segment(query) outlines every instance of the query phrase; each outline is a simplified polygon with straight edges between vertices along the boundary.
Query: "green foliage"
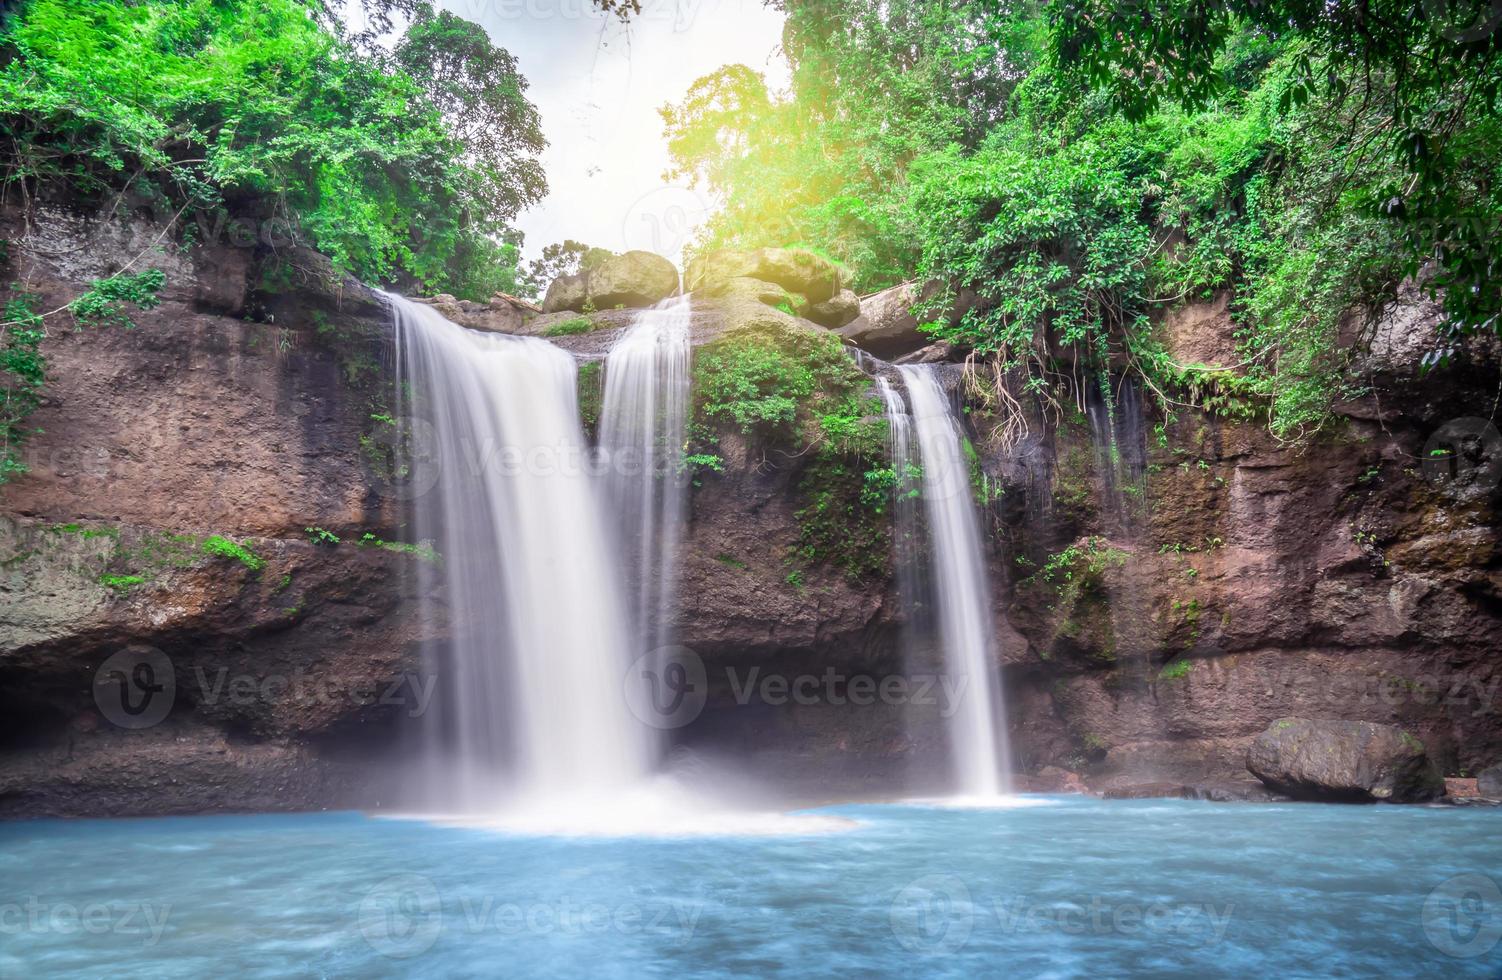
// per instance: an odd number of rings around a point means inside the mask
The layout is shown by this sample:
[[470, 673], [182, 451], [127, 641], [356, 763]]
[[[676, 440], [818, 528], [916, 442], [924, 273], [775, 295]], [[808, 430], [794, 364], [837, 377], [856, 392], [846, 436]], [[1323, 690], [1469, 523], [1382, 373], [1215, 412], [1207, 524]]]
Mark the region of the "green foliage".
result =
[[705, 427], [727, 426], [776, 446], [791, 444], [816, 418], [825, 437], [837, 442], [854, 437], [855, 421], [851, 398], [870, 383], [854, 366], [837, 337], [827, 332], [777, 327], [753, 327], [728, 335], [696, 350], [693, 377], [696, 422]]
[[[1099, 0], [1060, 0], [1051, 7], [1052, 47], [1057, 60], [1074, 79], [1104, 87], [1131, 119], [1145, 118], [1166, 101], [1196, 109], [1220, 106], [1250, 86], [1237, 53], [1283, 49], [1286, 53], [1276, 107], [1281, 115], [1313, 107], [1340, 132], [1340, 140], [1323, 144], [1328, 179], [1366, 215], [1391, 222], [1404, 272], [1412, 275], [1436, 259], [1439, 269], [1431, 285], [1443, 297], [1455, 331], [1497, 328], [1502, 295], [1495, 268], [1499, 202], [1495, 168], [1502, 83], [1502, 47], [1496, 5], [1485, 0], [1449, 0], [1416, 4], [1399, 0], [1219, 0], [1207, 4], [1175, 0], [1128, 4]], [[1378, 175], [1364, 164], [1373, 158], [1385, 161]]]
[[20, 455], [22, 447], [32, 432], [26, 421], [39, 405], [45, 377], [46, 360], [39, 346], [45, 335], [42, 320], [32, 307], [36, 296], [20, 292], [6, 303], [0, 328], [0, 485], [27, 469]]
[[541, 335], [546, 338], [575, 335], [590, 332], [593, 328], [593, 322], [589, 317], [579, 316], [553, 325], [545, 329]]
[[482, 30], [425, 4], [404, 2], [403, 9], [417, 15], [408, 34], [390, 51], [379, 45], [358, 46], [339, 34], [323, 0], [180, 0], [173, 2], [30, 0], [0, 28], [0, 159], [4, 182], [26, 191], [42, 183], [64, 183], [84, 195], [122, 195], [163, 221], [176, 221], [190, 211], [207, 217], [258, 200], [255, 210], [284, 220], [346, 270], [372, 281], [407, 273], [434, 289], [482, 299], [498, 286], [515, 286], [516, 237], [504, 225], [545, 191], [535, 155], [543, 145], [535, 112], [509, 53], [491, 47]]
[[1099, 589], [1106, 570], [1124, 566], [1129, 555], [1123, 550], [1107, 545], [1102, 538], [1092, 536], [1079, 543], [1071, 545], [1057, 553], [1048, 556], [1039, 570], [1021, 584], [1026, 585], [1040, 580], [1051, 585], [1061, 598], [1073, 598]]
[[716, 454], [699, 452], [701, 453], [683, 453], [680, 459], [679, 468], [680, 473], [686, 472], [691, 474], [691, 481], [693, 486], [697, 487], [702, 485], [702, 474], [708, 472], [717, 473], [724, 473], [724, 464], [722, 458]]
[[[681, 104], [663, 110], [673, 163], [728, 199], [708, 228], [703, 247], [821, 241], [855, 268], [862, 288], [915, 277], [944, 285], [926, 309], [934, 335], [994, 356], [1004, 370], [1026, 364], [1035, 391], [1055, 383], [1061, 347], [1093, 371], [1126, 359], [1167, 414], [1185, 403], [1239, 419], [1261, 418], [1284, 441], [1308, 441], [1331, 421], [1333, 404], [1363, 392], [1349, 371], [1352, 319], [1390, 302], [1404, 277], [1418, 275], [1443, 296], [1453, 324], [1426, 363], [1442, 363], [1456, 348], [1455, 332], [1495, 324], [1502, 297], [1495, 247], [1502, 227], [1499, 31], [1486, 0], [1403, 7], [1306, 0], [1117, 3], [1055, 0], [1044, 17], [1031, 5], [869, 0], [782, 0], [794, 73], [790, 99], [772, 95], [757, 74], [735, 65], [698, 81]], [[1175, 363], [1153, 325], [1176, 303], [1204, 298], [1229, 289], [1239, 332], [1239, 364], [1221, 368]], [[961, 291], [979, 298], [957, 324], [939, 315]]]
[[239, 562], [252, 572], [259, 572], [265, 565], [265, 561], [248, 548], [216, 533], [206, 538], [200, 546], [201, 551], [206, 555], [228, 558]]
[[579, 410], [582, 424], [587, 432], [593, 432], [598, 423], [603, 397], [603, 361], [596, 360], [579, 364], [577, 371], [577, 381]]
[[364, 533], [358, 543], [362, 547], [371, 547], [395, 553], [409, 555], [429, 563], [441, 563], [441, 557], [430, 541], [423, 541], [418, 543], [396, 542], [385, 541], [371, 533]]
[[953, 144], [972, 145], [994, 120], [1037, 45], [1021, 40], [1033, 28], [998, 5], [970, 0], [940, 3], [869, 0], [778, 0], [787, 17], [782, 48], [792, 66], [791, 99], [770, 92], [762, 75], [743, 65], [729, 65], [696, 81], [680, 103], [661, 109], [674, 175], [701, 181], [727, 202], [701, 232], [701, 249], [809, 244], [827, 251], [853, 268], [857, 289], [875, 289], [906, 279], [918, 254], [900, 191], [907, 163], [919, 153]]
[[102, 280], [94, 280], [86, 292], [72, 301], [68, 307], [79, 327], [100, 326], [116, 326], [127, 329], [134, 328], [135, 324], [124, 309], [127, 302], [144, 311], [159, 306], [158, 292], [165, 283], [165, 275], [161, 270], [151, 269], [132, 275], [122, 274]]
[[321, 527], [309, 526], [304, 529], [311, 543], [318, 545], [334, 546], [339, 544], [341, 539], [335, 534]]
[[1164, 666], [1160, 671], [1158, 676], [1160, 680], [1167, 681], [1179, 680], [1187, 676], [1194, 669], [1194, 661], [1188, 660], [1176, 660]]
[[126, 593], [136, 586], [144, 583], [148, 580], [143, 575], [126, 575], [107, 573], [102, 573], [98, 579], [100, 584], [120, 594]]

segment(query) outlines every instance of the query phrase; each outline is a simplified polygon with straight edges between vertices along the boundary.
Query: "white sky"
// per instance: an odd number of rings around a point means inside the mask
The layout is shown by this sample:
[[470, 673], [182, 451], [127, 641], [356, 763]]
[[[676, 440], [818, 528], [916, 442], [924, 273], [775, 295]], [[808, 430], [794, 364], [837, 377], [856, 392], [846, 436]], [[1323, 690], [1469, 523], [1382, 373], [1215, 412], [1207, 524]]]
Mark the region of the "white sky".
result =
[[618, 251], [633, 247], [658, 252], [678, 261], [680, 251], [711, 205], [703, 192], [661, 180], [669, 162], [658, 107], [680, 101], [694, 80], [726, 64], [741, 63], [765, 73], [773, 90], [787, 85], [787, 67], [779, 49], [783, 17], [757, 0], [642, 0], [643, 11], [626, 26], [595, 11], [589, 0], [440, 0], [439, 6], [483, 26], [495, 44], [512, 52], [530, 85], [527, 95], [539, 109], [549, 146], [541, 158], [551, 189], [546, 199], [519, 218], [528, 258], [536, 257], [545, 245], [568, 238]]

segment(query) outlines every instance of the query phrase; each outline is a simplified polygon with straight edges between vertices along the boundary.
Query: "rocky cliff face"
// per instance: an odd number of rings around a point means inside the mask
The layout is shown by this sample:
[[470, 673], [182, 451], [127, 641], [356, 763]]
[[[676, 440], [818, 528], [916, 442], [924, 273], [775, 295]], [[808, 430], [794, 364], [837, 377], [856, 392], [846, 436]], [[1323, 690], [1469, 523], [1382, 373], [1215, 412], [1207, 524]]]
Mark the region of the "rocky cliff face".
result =
[[[1308, 447], [1282, 446], [1255, 422], [1229, 422], [1187, 410], [1158, 432], [1150, 431], [1129, 389], [1117, 400], [1115, 425], [1103, 420], [1102, 404], [1085, 397], [1086, 412], [1044, 424], [1015, 448], [986, 454], [1007, 493], [992, 505], [995, 554], [1005, 616], [1027, 639], [1007, 655], [1026, 766], [1049, 764], [1085, 771], [1097, 788], [1151, 781], [1246, 780], [1247, 747], [1273, 720], [1286, 716], [1387, 723], [1414, 734], [1445, 772], [1476, 771], [1502, 757], [1502, 666], [1497, 657], [1502, 567], [1497, 550], [1498, 477], [1502, 475], [1502, 441], [1486, 418], [1495, 410], [1497, 363], [1481, 350], [1475, 362], [1442, 378], [1419, 379], [1412, 360], [1377, 344], [1366, 368], [1374, 394], [1342, 407], [1341, 423]], [[1232, 328], [1222, 301], [1177, 313], [1204, 360], [1227, 357]], [[1072, 582], [1036, 571], [1059, 554], [1071, 554]]]
[[[139, 254], [168, 274], [161, 307], [135, 315], [136, 329], [73, 330], [66, 313], [47, 321], [48, 384], [25, 474], [0, 492], [0, 815], [88, 814], [379, 805], [397, 798], [413, 735], [442, 705], [442, 593], [421, 617], [431, 558], [405, 536], [405, 502], [389, 489], [390, 333], [379, 297], [304, 253], [257, 243], [161, 251], [148, 230], [56, 211], [4, 219], [9, 278], [52, 310]], [[1281, 447], [1254, 423], [1226, 423], [1187, 409], [1158, 437], [1142, 404], [1125, 396], [1110, 423], [1087, 397], [1080, 412], [1028, 413], [1024, 437], [984, 404], [972, 411], [1015, 749], [1020, 767], [1079, 770], [1096, 789], [1160, 780], [1245, 779], [1246, 747], [1275, 719], [1288, 716], [1391, 723], [1417, 735], [1445, 770], [1479, 769], [1502, 758], [1501, 677], [1495, 653], [1502, 569], [1497, 557], [1494, 429], [1464, 443], [1470, 478], [1456, 483], [1434, 477], [1430, 442], [1453, 418], [1493, 413], [1495, 368], [1413, 384], [1397, 355], [1371, 367], [1381, 397], [1347, 406], [1345, 427], [1309, 449]], [[728, 437], [720, 445], [723, 469], [692, 489], [676, 635], [704, 661], [711, 691], [703, 713], [674, 735], [677, 745], [815, 792], [883, 792], [939, 779], [941, 697], [907, 688], [864, 697], [865, 684], [915, 681], [935, 668], [934, 651], [907, 649], [896, 584], [889, 574], [860, 575], [797, 555], [814, 456], [768, 452]], [[708, 341], [734, 323], [795, 324], [739, 285], [705, 307], [695, 337]], [[587, 333], [557, 338], [585, 358], [597, 357], [628, 318], [605, 310]], [[171, 687], [165, 702], [129, 703], [110, 661]], [[1187, 312], [1198, 342], [1214, 344], [1223, 309]], [[814, 678], [803, 694], [777, 687]]]

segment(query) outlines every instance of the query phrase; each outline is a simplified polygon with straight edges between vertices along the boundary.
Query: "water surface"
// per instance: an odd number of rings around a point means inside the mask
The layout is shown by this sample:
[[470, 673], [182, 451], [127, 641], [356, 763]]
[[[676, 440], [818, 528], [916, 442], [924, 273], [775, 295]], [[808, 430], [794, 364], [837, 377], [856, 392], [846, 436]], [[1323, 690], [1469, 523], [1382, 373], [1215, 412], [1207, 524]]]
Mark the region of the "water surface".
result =
[[1502, 972], [1502, 900], [1489, 880], [1502, 881], [1502, 811], [1469, 809], [1119, 801], [1048, 797], [1035, 806], [996, 811], [879, 804], [819, 810], [855, 822], [848, 830], [751, 837], [573, 838], [519, 835], [346, 813], [23, 823], [0, 825], [0, 976], [198, 977], [203, 976], [977, 977], [990, 976], [1490, 976]]

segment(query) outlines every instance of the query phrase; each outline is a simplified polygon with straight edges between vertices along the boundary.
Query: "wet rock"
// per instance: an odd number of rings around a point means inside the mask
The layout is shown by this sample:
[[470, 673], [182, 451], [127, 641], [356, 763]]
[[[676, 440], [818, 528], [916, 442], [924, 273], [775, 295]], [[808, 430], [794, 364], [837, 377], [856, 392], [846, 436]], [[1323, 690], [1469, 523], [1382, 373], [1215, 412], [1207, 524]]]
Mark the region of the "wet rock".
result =
[[1497, 764], [1480, 771], [1476, 779], [1478, 792], [1481, 796], [1491, 799], [1502, 799], [1502, 764]]
[[1195, 798], [1192, 788], [1183, 784], [1166, 781], [1152, 781], [1154, 782], [1120, 784], [1106, 788], [1102, 793], [1104, 799], [1144, 799], [1155, 798], [1188, 799]]
[[1079, 774], [1056, 766], [1045, 766], [1034, 775], [1020, 777], [1019, 782], [1026, 786], [1027, 792], [1088, 794], [1089, 791]]
[[1444, 784], [1429, 761], [1423, 743], [1397, 727], [1365, 722], [1280, 718], [1254, 740], [1248, 752], [1247, 769], [1273, 789], [1299, 799], [1358, 802], [1422, 802], [1443, 795]]
[[1478, 780], [1474, 778], [1463, 778], [1445, 777], [1444, 782], [1445, 796], [1454, 799], [1474, 798], [1481, 795], [1478, 786]]

